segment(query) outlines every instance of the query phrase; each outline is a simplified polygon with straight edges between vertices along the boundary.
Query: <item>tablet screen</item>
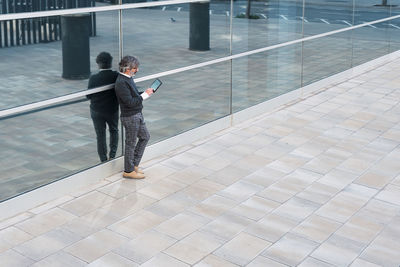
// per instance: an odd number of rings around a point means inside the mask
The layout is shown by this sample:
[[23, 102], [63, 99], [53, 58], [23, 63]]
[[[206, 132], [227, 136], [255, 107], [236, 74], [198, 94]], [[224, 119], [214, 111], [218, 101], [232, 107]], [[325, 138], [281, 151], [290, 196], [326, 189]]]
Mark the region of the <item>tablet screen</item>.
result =
[[152, 88], [155, 93], [160, 86], [161, 86], [162, 82], [158, 79], [156, 79], [151, 85], [150, 87]]

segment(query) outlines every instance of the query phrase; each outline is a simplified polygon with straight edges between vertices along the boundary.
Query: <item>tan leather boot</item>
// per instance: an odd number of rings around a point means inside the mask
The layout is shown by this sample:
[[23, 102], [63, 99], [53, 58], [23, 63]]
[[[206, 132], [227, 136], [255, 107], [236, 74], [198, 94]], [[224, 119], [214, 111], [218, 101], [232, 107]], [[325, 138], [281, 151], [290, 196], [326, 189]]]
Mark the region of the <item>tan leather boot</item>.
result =
[[135, 166], [134, 169], [135, 172], [142, 174], [144, 174], [144, 172], [138, 169], [140, 168], [137, 166]]
[[123, 176], [124, 178], [133, 179], [142, 179], [146, 177], [143, 174], [135, 172], [136, 171], [133, 171], [129, 173], [125, 172], [123, 172]]

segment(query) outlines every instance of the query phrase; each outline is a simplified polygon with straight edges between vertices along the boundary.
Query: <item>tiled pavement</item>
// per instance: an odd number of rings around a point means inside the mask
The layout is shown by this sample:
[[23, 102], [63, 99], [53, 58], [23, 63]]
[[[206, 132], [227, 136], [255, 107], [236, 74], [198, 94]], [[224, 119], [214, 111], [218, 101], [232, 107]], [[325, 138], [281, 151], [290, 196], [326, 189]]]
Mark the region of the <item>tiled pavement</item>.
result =
[[143, 163], [147, 179], [137, 181], [121, 179], [120, 173], [92, 186], [32, 209], [0, 223], [0, 266], [7, 266], [154, 266], [396, 266], [400, 264], [400, 132], [400, 59], [330, 88], [321, 88], [320, 92], [255, 119], [220, 132], [156, 159]]

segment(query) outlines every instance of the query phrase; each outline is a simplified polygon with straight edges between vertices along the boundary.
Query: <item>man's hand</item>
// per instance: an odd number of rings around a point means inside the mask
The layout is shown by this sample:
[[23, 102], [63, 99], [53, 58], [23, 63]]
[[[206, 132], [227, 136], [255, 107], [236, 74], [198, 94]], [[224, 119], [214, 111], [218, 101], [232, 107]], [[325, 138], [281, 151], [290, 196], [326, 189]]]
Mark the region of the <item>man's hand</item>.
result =
[[148, 88], [148, 90], [147, 88], [145, 92], [149, 95], [149, 96], [153, 94], [154, 92], [152, 88]]

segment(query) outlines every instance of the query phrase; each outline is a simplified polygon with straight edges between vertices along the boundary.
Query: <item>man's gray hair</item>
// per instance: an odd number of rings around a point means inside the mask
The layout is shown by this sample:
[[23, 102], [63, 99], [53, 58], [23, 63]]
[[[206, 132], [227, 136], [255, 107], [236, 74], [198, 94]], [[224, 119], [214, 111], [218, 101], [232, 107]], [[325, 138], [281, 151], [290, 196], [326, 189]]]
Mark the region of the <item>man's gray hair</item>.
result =
[[133, 56], [124, 56], [119, 63], [119, 70], [121, 73], [125, 73], [126, 71], [131, 69], [136, 68], [139, 66], [139, 62], [137, 58]]

